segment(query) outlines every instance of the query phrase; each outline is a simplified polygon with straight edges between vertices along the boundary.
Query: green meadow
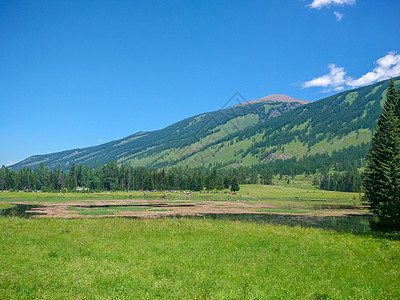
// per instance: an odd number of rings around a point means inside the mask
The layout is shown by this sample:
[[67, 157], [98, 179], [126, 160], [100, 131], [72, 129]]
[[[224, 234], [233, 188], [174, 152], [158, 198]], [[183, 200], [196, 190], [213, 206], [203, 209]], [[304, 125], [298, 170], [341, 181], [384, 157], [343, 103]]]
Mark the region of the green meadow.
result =
[[[361, 213], [367, 214], [369, 212], [362, 206], [365, 204], [362, 200], [362, 194], [331, 191], [324, 191], [312, 186], [309, 181], [300, 176], [297, 176], [292, 180], [293, 184], [262, 185], [256, 184], [241, 185], [239, 193], [231, 194], [228, 190], [222, 191], [209, 191], [197, 192], [189, 194], [159, 191], [153, 192], [129, 191], [98, 192], [88, 193], [55, 193], [33, 192], [0, 192], [0, 210], [4, 205], [4, 209], [12, 205], [11, 203], [38, 204], [47, 204], [45, 205], [69, 203], [73, 206], [81, 203], [85, 203], [89, 204], [97, 202], [111, 204], [120, 200], [143, 200], [147, 201], [156, 200], [161, 200], [167, 203], [201, 203], [209, 201], [238, 202], [254, 205], [263, 204], [271, 206], [271, 208], [258, 210], [258, 212], [273, 213], [312, 213], [317, 216], [325, 213], [320, 209], [328, 206], [332, 209], [338, 210], [342, 205], [357, 206], [356, 208]], [[114, 207], [94, 208], [89, 209], [76, 207], [68, 208], [82, 216], [108, 216], [117, 215], [123, 211], [139, 211], [143, 210], [158, 211], [149, 206], [135, 207], [122, 207], [114, 204]]]
[[[180, 218], [158, 219], [130, 219], [118, 218], [118, 211], [152, 209], [146, 206], [140, 207], [115, 206], [106, 208], [95, 208], [90, 211], [79, 207], [70, 207], [89, 219], [69, 219], [42, 218], [36, 219], [0, 218], [0, 299], [40, 299], [45, 298], [72, 299], [137, 299], [171, 298], [184, 299], [400, 299], [398, 285], [400, 278], [400, 236], [394, 233], [378, 234], [354, 234], [316, 229], [236, 221]], [[8, 209], [15, 202], [29, 204], [75, 202], [99, 200], [109, 201], [125, 199], [161, 199], [183, 203], [189, 201], [221, 200], [236, 202], [257, 203], [261, 202], [271, 204], [273, 208], [259, 210], [266, 213], [287, 212], [298, 214], [310, 211], [315, 205], [361, 205], [360, 194], [322, 191], [299, 179], [295, 184], [278, 184], [274, 186], [250, 185], [241, 185], [240, 194], [228, 196], [224, 193], [200, 193], [189, 196], [179, 194], [167, 195], [163, 192], [112, 192], [83, 194], [77, 193], [0, 193], [0, 209]], [[104, 219], [90, 219], [97, 215], [109, 216]]]
[[136, 199], [153, 200], [157, 199], [174, 200], [223, 200], [230, 200], [234, 199], [238, 200], [261, 199], [309, 200], [337, 200], [341, 201], [348, 200], [361, 200], [362, 194], [354, 193], [331, 191], [325, 191], [311, 185], [311, 179], [304, 179], [304, 175], [299, 175], [292, 179], [292, 184], [286, 184], [276, 180], [277, 184], [273, 185], [247, 184], [240, 185], [240, 189], [238, 193], [228, 196], [229, 190], [196, 192], [189, 195], [178, 193], [159, 191], [152, 192], [144, 191], [119, 191], [101, 192], [79, 193], [57, 193], [35, 192], [0, 192], [0, 202], [22, 202], [26, 203], [35, 202], [47, 202], [56, 203], [70, 201], [93, 200], [113, 200]]
[[118, 218], [104, 219], [88, 219], [78, 220], [1, 218], [0, 223], [0, 299], [65, 298], [84, 299], [88, 298], [121, 299], [143, 298], [224, 299], [398, 299], [400, 295], [398, 284], [400, 280], [400, 243], [397, 235], [354, 235], [321, 230], [238, 222], [185, 219], [165, 219], [135, 220]]

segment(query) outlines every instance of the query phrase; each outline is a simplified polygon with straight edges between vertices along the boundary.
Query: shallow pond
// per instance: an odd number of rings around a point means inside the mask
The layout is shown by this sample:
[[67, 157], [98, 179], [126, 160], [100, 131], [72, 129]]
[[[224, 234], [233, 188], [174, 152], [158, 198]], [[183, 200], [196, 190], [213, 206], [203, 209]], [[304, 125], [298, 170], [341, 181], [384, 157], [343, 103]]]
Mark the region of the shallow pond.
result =
[[9, 208], [7, 208], [0, 210], [0, 217], [16, 217], [25, 218], [29, 218], [35, 213], [31, 213], [25, 212], [30, 210], [33, 208], [38, 206], [34, 205], [31, 205], [17, 204]]
[[332, 230], [341, 232], [364, 233], [370, 232], [370, 228], [369, 223], [372, 217], [372, 216], [359, 215], [345, 216], [319, 216], [299, 215], [277, 214], [205, 214], [202, 216], [184, 216], [190, 218], [200, 218], [218, 220], [243, 221], [252, 222], [274, 224], [292, 226], [308, 227]]
[[[314, 216], [299, 214], [292, 215], [286, 214], [270, 214], [266, 213], [262, 214], [242, 213], [240, 214], [204, 214], [200, 216], [181, 216], [177, 215], [169, 217], [176, 218], [190, 218], [220, 220], [239, 221], [263, 223], [293, 226], [307, 227], [333, 230], [341, 232], [366, 233], [370, 231], [369, 223], [373, 216], [359, 215], [337, 216]], [[30, 218], [34, 213], [26, 212], [36, 207], [35, 205], [29, 205], [17, 204], [14, 206], [0, 210], [0, 217], [11, 217]], [[99, 206], [90, 206], [90, 208], [97, 207]], [[108, 208], [113, 206], [104, 206]], [[127, 217], [130, 218], [138, 218], [136, 217]], [[142, 205], [137, 205], [135, 206], [139, 207]]]

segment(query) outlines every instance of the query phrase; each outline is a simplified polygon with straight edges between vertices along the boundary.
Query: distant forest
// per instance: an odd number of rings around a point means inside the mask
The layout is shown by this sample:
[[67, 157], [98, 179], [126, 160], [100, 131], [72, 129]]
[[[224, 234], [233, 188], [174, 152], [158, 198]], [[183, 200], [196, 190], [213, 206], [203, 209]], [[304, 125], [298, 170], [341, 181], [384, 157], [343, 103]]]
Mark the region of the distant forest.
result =
[[93, 168], [89, 166], [71, 164], [69, 173], [64, 172], [61, 167], [51, 170], [42, 163], [33, 171], [27, 167], [16, 172], [3, 166], [0, 173], [0, 189], [5, 190], [15, 190], [32, 191], [36, 190], [49, 191], [76, 191], [78, 187], [90, 189], [90, 191], [119, 190], [184, 190], [199, 191], [204, 189], [211, 190], [231, 189], [233, 191], [239, 190], [238, 184], [272, 184], [272, 173], [270, 169], [264, 166], [250, 167], [242, 167], [226, 169], [218, 169], [217, 167], [203, 168], [174, 167], [167, 169], [150, 169], [142, 167], [136, 168], [123, 165], [118, 166], [116, 160], [97, 168]]
[[[272, 184], [273, 175], [286, 175], [292, 178], [296, 175], [301, 174], [308, 176], [319, 172], [323, 176], [314, 176], [313, 184], [323, 189], [350, 192], [360, 192], [362, 183], [361, 178], [357, 168], [361, 167], [360, 158], [345, 162], [339, 152], [334, 152], [331, 157], [327, 154], [318, 154], [314, 156], [297, 159], [278, 160], [265, 164], [258, 164], [251, 167], [242, 166], [227, 168], [221, 168], [217, 165], [197, 168], [177, 167], [155, 169], [118, 165], [116, 160], [96, 168], [81, 164], [77, 165], [71, 164], [69, 172], [63, 171], [61, 167], [51, 170], [42, 163], [34, 170], [25, 167], [16, 172], [4, 166], [0, 170], [0, 190], [43, 191], [74, 191], [81, 190], [85, 191], [124, 190], [182, 190], [199, 191], [204, 189], [211, 190], [230, 189], [234, 192], [240, 190], [238, 184]], [[364, 146], [354, 146], [350, 151], [356, 156]], [[332, 166], [340, 172], [331, 173]]]

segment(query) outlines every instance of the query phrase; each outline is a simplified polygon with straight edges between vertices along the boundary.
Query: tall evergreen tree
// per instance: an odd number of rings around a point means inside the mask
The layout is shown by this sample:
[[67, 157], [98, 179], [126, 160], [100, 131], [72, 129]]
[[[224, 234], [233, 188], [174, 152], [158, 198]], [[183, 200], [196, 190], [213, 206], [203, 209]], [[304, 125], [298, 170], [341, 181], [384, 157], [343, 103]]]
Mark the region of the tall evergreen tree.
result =
[[70, 169], [70, 171], [68, 177], [68, 186], [70, 191], [74, 191], [77, 187], [77, 182], [76, 167], [74, 163], [72, 163]]
[[7, 185], [6, 184], [6, 178], [7, 170], [5, 166], [3, 165], [0, 172], [0, 188], [1, 190], [5, 190]]
[[394, 81], [391, 80], [383, 110], [378, 120], [378, 124], [372, 139], [371, 148], [368, 154], [366, 168], [364, 174], [364, 181], [365, 195], [371, 207], [371, 211], [378, 217], [378, 221], [374, 225], [379, 228], [400, 230], [400, 114], [399, 94], [396, 89]]
[[238, 180], [236, 176], [234, 177], [233, 177], [231, 181], [231, 185], [230, 190], [234, 192], [239, 191], [240, 189], [238, 182]]
[[273, 184], [272, 183], [273, 178], [272, 171], [268, 168], [263, 168], [261, 172], [261, 180], [262, 184], [267, 185]]

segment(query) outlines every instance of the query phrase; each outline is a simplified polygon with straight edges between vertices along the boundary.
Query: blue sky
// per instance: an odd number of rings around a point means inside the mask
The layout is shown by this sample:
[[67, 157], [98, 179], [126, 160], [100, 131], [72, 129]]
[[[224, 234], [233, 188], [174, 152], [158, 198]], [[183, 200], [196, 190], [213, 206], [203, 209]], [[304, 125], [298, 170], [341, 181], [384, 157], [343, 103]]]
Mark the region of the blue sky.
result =
[[142, 130], [155, 130], [196, 114], [219, 109], [237, 90], [249, 101], [271, 94], [284, 94], [297, 98], [314, 101], [342, 90], [364, 85], [393, 76], [400, 75], [400, 0], [309, 0], [177, 1], [88, 1], [0, 1], [0, 165], [19, 161], [31, 155], [42, 154], [94, 145], [121, 138]]

